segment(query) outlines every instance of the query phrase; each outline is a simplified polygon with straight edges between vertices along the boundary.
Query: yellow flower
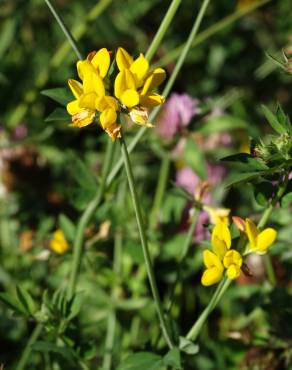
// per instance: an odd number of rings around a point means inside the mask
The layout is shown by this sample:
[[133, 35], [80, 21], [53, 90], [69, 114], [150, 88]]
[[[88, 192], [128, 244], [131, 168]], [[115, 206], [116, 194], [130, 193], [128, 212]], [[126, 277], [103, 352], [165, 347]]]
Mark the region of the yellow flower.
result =
[[113, 140], [120, 136], [120, 126], [116, 122], [119, 106], [117, 100], [111, 96], [107, 96], [103, 80], [107, 74], [110, 63], [110, 53], [104, 48], [96, 52], [91, 52], [85, 60], [77, 62], [77, 69], [78, 75], [82, 82], [82, 84], [75, 80], [70, 79], [68, 83], [71, 90], [76, 99], [67, 104], [67, 112], [72, 116], [72, 125], [78, 127], [83, 127], [92, 123], [95, 117], [96, 111], [100, 112], [100, 122], [102, 127], [109, 135]]
[[[120, 101], [122, 105], [131, 110], [132, 108], [137, 107], [151, 108], [161, 104], [164, 102], [164, 97], [152, 91], [163, 82], [166, 76], [165, 71], [161, 68], [157, 68], [150, 72], [149, 71], [149, 64], [142, 53], [135, 61], [123, 48], [118, 48], [116, 56], [116, 60], [119, 71], [114, 84], [114, 91], [115, 95]], [[147, 122], [145, 118], [142, 121], [139, 115], [134, 123], [143, 124]], [[131, 117], [135, 119], [135, 114]]]
[[204, 263], [207, 268], [204, 272], [202, 276], [201, 281], [202, 285], [207, 286], [209, 286], [217, 283], [218, 282], [222, 279], [223, 275], [224, 268], [221, 261], [218, 256], [214, 253], [208, 250], [204, 250], [203, 255]]
[[207, 286], [215, 284], [221, 280], [223, 276], [224, 270], [226, 268], [226, 274], [229, 279], [234, 279], [238, 277], [241, 272], [242, 260], [240, 253], [233, 249], [231, 249], [231, 235], [228, 227], [226, 223], [220, 220], [215, 226], [212, 233], [211, 240], [212, 245], [214, 252], [207, 250], [203, 251], [203, 258], [206, 269], [203, 273], [201, 280], [202, 285]]
[[223, 264], [226, 269], [227, 269], [226, 273], [229, 279], [235, 279], [239, 276], [241, 272], [242, 260], [240, 253], [233, 249], [228, 251], [225, 255], [223, 259]]
[[60, 229], [58, 229], [54, 232], [53, 237], [50, 242], [50, 249], [54, 251], [54, 252], [58, 254], [62, 254], [66, 252], [69, 248], [69, 245], [66, 240], [63, 231]]
[[251, 220], [247, 218], [245, 224], [245, 229], [249, 242], [248, 251], [246, 252], [251, 253], [265, 254], [270, 246], [273, 244], [277, 236], [277, 233], [275, 229], [271, 228], [267, 228], [263, 231], [259, 231], [256, 226]]

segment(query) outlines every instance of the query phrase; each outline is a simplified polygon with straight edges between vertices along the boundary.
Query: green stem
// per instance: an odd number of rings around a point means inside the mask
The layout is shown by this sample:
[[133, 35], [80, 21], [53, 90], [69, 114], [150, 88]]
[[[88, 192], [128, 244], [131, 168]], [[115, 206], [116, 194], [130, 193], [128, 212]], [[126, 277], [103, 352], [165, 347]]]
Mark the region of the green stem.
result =
[[134, 208], [142, 246], [145, 263], [146, 268], [151, 289], [155, 304], [156, 309], [164, 337], [169, 348], [173, 348], [173, 343], [168, 331], [166, 322], [164, 316], [161, 302], [154, 274], [146, 236], [144, 224], [143, 222], [141, 209], [136, 190], [132, 169], [128, 152], [126, 144], [123, 137], [120, 140], [121, 145], [121, 149], [127, 176], [132, 199]]
[[231, 282], [231, 280], [227, 278], [225, 278], [221, 280], [221, 281], [218, 285], [209, 303], [197, 320], [188, 333], [186, 337], [189, 340], [195, 341], [197, 338], [203, 326], [210, 314], [214, 309], [224, 293], [227, 289]]
[[[271, 1], [272, 0], [263, 0], [254, 3], [247, 7], [242, 8], [237, 10], [233, 13], [225, 17], [205, 30], [205, 31], [201, 32], [192, 43], [192, 48], [197, 46], [212, 36], [221, 31], [239, 19], [250, 13], [256, 9]], [[185, 43], [175, 48], [169, 52], [155, 63], [154, 66], [164, 66], [168, 64], [177, 58], [181, 53], [185, 45]]]
[[102, 199], [105, 190], [106, 182], [106, 178], [110, 168], [112, 160], [114, 148], [112, 141], [108, 138], [107, 146], [104, 163], [102, 168], [101, 181], [97, 192], [94, 198], [90, 201], [80, 219], [78, 224], [75, 238], [73, 248], [73, 255], [71, 273], [69, 282], [68, 293], [68, 299], [70, 299], [74, 296], [76, 288], [77, 278], [80, 268], [85, 230], [93, 215]]
[[194, 234], [197, 223], [199, 212], [198, 210], [194, 211], [196, 212], [192, 217], [192, 221], [189, 227], [187, 235], [183, 245], [182, 251], [178, 261], [178, 266], [175, 280], [171, 290], [167, 311], [168, 313], [171, 309], [174, 299], [175, 290], [179, 280], [180, 280], [183, 264], [184, 261], [189, 251], [190, 247], [192, 244]]
[[168, 178], [170, 166], [170, 159], [168, 156], [164, 156], [161, 162], [161, 164], [159, 172], [159, 176], [155, 193], [155, 195], [152, 209], [151, 210], [149, 218], [149, 229], [151, 230], [155, 229], [157, 224], [159, 211], [160, 210]]
[[[115, 306], [114, 304], [109, 313], [107, 324], [107, 331], [105, 343], [105, 348], [104, 352], [103, 365], [102, 370], [110, 370], [112, 365], [112, 354], [114, 346], [115, 333], [116, 329], [116, 323], [117, 319], [115, 310]], [[113, 270], [117, 277], [121, 276], [121, 270], [122, 248], [122, 231], [120, 228], [116, 231], [115, 238], [114, 247], [113, 266]], [[125, 182], [121, 184], [117, 198], [117, 201], [120, 208], [124, 207], [124, 202], [126, 187], [126, 183]], [[111, 293], [111, 299], [113, 303], [119, 297], [116, 297], [116, 290], [114, 286]]]
[[78, 58], [79, 59], [83, 59], [82, 53], [81, 53], [73, 36], [65, 24], [62, 18], [57, 12], [50, 1], [51, 0], [45, 0], [45, 1], [51, 12], [55, 18], [63, 32], [66, 37], [71, 45], [71, 46], [75, 52]]
[[34, 329], [29, 339], [23, 352], [17, 365], [15, 370], [21, 370], [25, 369], [27, 362], [31, 353], [32, 348], [31, 348], [33, 345], [37, 340], [41, 333], [43, 328], [43, 324], [42, 323], [38, 323]]
[[145, 57], [150, 61], [154, 55], [160, 44], [162, 39], [167, 31], [172, 20], [181, 2], [181, 0], [172, 0], [172, 2], [169, 7], [167, 12], [153, 40], [146, 53]]
[[[198, 14], [195, 19], [194, 24], [192, 28], [186, 43], [182, 51], [170, 78], [167, 83], [162, 93], [162, 95], [166, 98], [170, 91], [173, 86], [178, 74], [182, 67], [186, 57], [191, 47], [192, 43], [195, 38], [210, 0], [204, 0]], [[128, 147], [129, 154], [131, 153], [144, 134], [148, 130], [147, 126], [140, 129], [132, 140]], [[124, 160], [120, 159], [113, 168], [110, 173], [107, 180], [107, 186], [109, 186], [121, 168]], [[157, 115], [160, 109], [160, 105], [152, 111], [149, 117], [149, 122], [153, 122]]]

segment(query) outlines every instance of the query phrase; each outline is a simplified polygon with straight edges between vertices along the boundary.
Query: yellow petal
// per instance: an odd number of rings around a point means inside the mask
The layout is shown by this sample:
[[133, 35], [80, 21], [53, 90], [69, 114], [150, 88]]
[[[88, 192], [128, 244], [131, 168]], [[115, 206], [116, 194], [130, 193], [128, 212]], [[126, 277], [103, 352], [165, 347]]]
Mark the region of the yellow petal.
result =
[[116, 123], [117, 118], [117, 114], [115, 110], [110, 108], [103, 111], [100, 116], [100, 122], [103, 129], [104, 129], [110, 126], [114, 123]]
[[118, 112], [119, 108], [117, 100], [113, 97], [109, 96], [105, 96], [103, 97], [98, 97], [96, 100], [95, 105], [96, 109], [100, 112], [104, 111], [106, 109], [111, 108]]
[[66, 109], [67, 107], [67, 112], [71, 115], [73, 115], [77, 113], [82, 110], [79, 105], [79, 101], [77, 100], [73, 100], [75, 101], [72, 101], [68, 103]]
[[76, 99], [77, 99], [81, 96], [83, 92], [83, 88], [81, 83], [73, 79], [69, 79], [68, 82], [68, 84], [72, 92]]
[[131, 89], [127, 89], [129, 90], [124, 91], [120, 98], [121, 101], [126, 107], [131, 108], [139, 104], [139, 95], [136, 90]]
[[115, 80], [114, 88], [115, 96], [118, 98], [120, 98], [124, 92], [126, 90], [131, 89], [135, 89], [136, 87], [134, 78], [132, 74], [129, 70], [124, 69], [123, 71], [119, 72]]
[[146, 80], [143, 87], [141, 94], [144, 95], [146, 94], [152, 90], [156, 87], [160, 85], [164, 80], [166, 76], [166, 75], [165, 71], [161, 68], [156, 68], [149, 76]]
[[220, 260], [217, 255], [212, 252], [208, 250], [204, 250], [203, 254], [203, 258], [205, 266], [208, 268], [210, 268], [214, 266], [219, 269], [222, 269], [223, 271], [223, 266]]
[[84, 60], [82, 61], [78, 61], [77, 64], [77, 70], [79, 78], [83, 81], [83, 80], [86, 74], [96, 73], [96, 71], [93, 66], [89, 60]]
[[268, 228], [263, 231], [257, 236], [257, 251], [260, 253], [265, 253], [269, 247], [273, 244], [277, 236], [277, 231], [272, 228]]
[[213, 249], [216, 255], [222, 260], [227, 251], [227, 247], [225, 243], [225, 242], [220, 239], [215, 235], [216, 236], [212, 236], [212, 243]]
[[91, 93], [83, 94], [79, 100], [79, 105], [81, 108], [85, 108], [93, 110], [95, 110], [96, 93], [92, 92]]
[[141, 55], [134, 61], [130, 67], [130, 71], [131, 71], [135, 79], [136, 85], [137, 88], [142, 86], [143, 82], [144, 79], [148, 71], [149, 67], [149, 63], [146, 59], [143, 54], [139, 54]]
[[72, 116], [72, 126], [75, 127], [84, 127], [92, 123], [94, 119], [95, 115], [95, 111], [86, 109], [84, 109], [80, 111]]
[[232, 266], [228, 267], [227, 271], [226, 271], [228, 278], [232, 280], [235, 279], [240, 276], [241, 271], [240, 267], [239, 267], [236, 265], [230, 265]]
[[84, 93], [90, 93], [94, 92], [100, 97], [105, 95], [105, 89], [104, 84], [102, 80], [97, 74], [98, 73], [89, 73], [84, 76], [83, 86], [84, 88]]
[[257, 238], [257, 237], [259, 233], [256, 226], [253, 222], [253, 221], [247, 218], [245, 224], [246, 233], [250, 244], [251, 249], [252, 249], [256, 248]]
[[219, 221], [215, 226], [212, 233], [212, 239], [211, 237], [212, 245], [215, 246], [216, 246], [217, 243], [220, 250], [220, 246], [218, 242], [218, 239], [224, 243], [227, 249], [229, 249], [231, 246], [231, 235], [228, 227], [224, 221], [223, 223], [220, 219]]
[[223, 275], [223, 270], [221, 270], [215, 267], [211, 267], [213, 268], [207, 268], [209, 269], [205, 270], [202, 276], [201, 281], [202, 285], [207, 286], [209, 286], [215, 284], [221, 280]]
[[241, 254], [237, 251], [233, 249], [230, 249], [225, 255], [223, 261], [224, 267], [227, 268], [231, 266], [231, 265], [235, 265], [239, 267], [239, 269], [242, 265], [242, 258]]
[[117, 65], [119, 70], [121, 71], [125, 69], [129, 69], [133, 62], [133, 58], [130, 56], [126, 50], [120, 47], [119, 47], [117, 51], [116, 58]]
[[55, 231], [53, 235], [53, 239], [50, 242], [50, 248], [55, 252], [59, 254], [62, 254], [66, 252], [69, 248], [69, 246], [65, 238], [65, 236], [62, 230], [60, 229], [59, 229]]
[[102, 48], [95, 54], [91, 61], [92, 64], [96, 69], [101, 78], [104, 78], [106, 75], [108, 71], [110, 64], [110, 55], [107, 49], [106, 48]]
[[148, 108], [152, 108], [159, 105], [163, 104], [165, 100], [165, 98], [161, 95], [153, 93], [149, 94], [143, 95], [140, 96], [140, 104], [144, 107]]
[[146, 108], [138, 106], [138, 107], [131, 109], [130, 113], [130, 117], [133, 122], [139, 125], [143, 125], [149, 127], [154, 127], [153, 125], [148, 122], [148, 112]]

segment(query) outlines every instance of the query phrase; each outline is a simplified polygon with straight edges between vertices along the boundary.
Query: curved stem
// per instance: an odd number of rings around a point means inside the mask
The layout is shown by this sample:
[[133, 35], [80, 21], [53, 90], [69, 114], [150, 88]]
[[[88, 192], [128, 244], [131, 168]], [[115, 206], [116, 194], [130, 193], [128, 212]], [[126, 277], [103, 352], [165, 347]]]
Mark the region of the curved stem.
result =
[[168, 331], [167, 325], [164, 316], [161, 302], [154, 274], [150, 255], [148, 247], [147, 239], [141, 209], [136, 190], [132, 169], [128, 152], [126, 144], [123, 137], [120, 139], [122, 155], [125, 167], [132, 199], [134, 208], [141, 241], [145, 263], [146, 268], [148, 277], [158, 316], [163, 334], [169, 348], [173, 348], [173, 343]]
[[73, 248], [73, 256], [72, 265], [67, 298], [71, 299], [75, 293], [78, 273], [80, 268], [84, 237], [85, 228], [86, 228], [95, 211], [102, 199], [105, 189], [106, 183], [106, 179], [112, 160], [114, 145], [110, 139], [108, 139], [107, 146], [104, 163], [102, 170], [101, 181], [97, 192], [95, 197], [90, 201], [80, 219], [78, 224], [75, 238]]
[[150, 61], [154, 55], [160, 44], [163, 37], [168, 29], [171, 22], [181, 2], [181, 0], [172, 0], [172, 2], [169, 7], [167, 12], [164, 17], [162, 22], [156, 34], [155, 35], [153, 40], [147, 51], [145, 56], [148, 61]]
[[[182, 67], [186, 57], [188, 53], [195, 38], [210, 0], [204, 0], [199, 12], [195, 19], [194, 24], [189, 35], [186, 43], [182, 51], [170, 78], [167, 83], [162, 93], [165, 98], [167, 97]], [[137, 133], [130, 143], [128, 148], [130, 154], [147, 130], [147, 127], [142, 127]], [[124, 160], [120, 159], [111, 171], [108, 177], [107, 182], [109, 186], [121, 168]], [[157, 115], [160, 109], [160, 105], [152, 111], [149, 117], [149, 122], [153, 122]]]
[[223, 278], [217, 287], [208, 305], [207, 306], [196, 321], [186, 336], [187, 339], [190, 340], [195, 341], [197, 338], [203, 326], [210, 314], [214, 309], [222, 296], [229, 286], [231, 282], [231, 280], [227, 278]]
[[75, 40], [73, 36], [65, 24], [62, 18], [57, 12], [53, 6], [50, 0], [45, 0], [46, 3], [52, 13], [59, 25], [66, 37], [70, 43], [78, 58], [79, 59], [83, 59], [82, 54], [79, 49]]
[[31, 349], [32, 345], [36, 342], [41, 333], [43, 328], [43, 324], [42, 323], [38, 323], [34, 329], [28, 341], [24, 350], [16, 367], [15, 370], [21, 370], [25, 369], [27, 362], [31, 353]]

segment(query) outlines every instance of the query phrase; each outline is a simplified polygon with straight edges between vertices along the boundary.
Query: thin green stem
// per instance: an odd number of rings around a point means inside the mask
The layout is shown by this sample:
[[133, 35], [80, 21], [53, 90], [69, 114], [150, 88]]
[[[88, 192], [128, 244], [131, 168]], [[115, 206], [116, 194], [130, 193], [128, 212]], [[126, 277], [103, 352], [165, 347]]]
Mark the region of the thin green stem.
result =
[[[182, 51], [170, 78], [167, 83], [162, 93], [165, 98], [167, 97], [182, 67], [186, 57], [189, 51], [198, 31], [200, 25], [204, 16], [208, 5], [210, 0], [204, 0], [198, 14], [195, 19], [194, 24], [189, 35], [186, 43]], [[131, 153], [144, 134], [147, 130], [147, 127], [142, 127], [137, 133], [130, 143], [128, 147], [129, 154]], [[109, 186], [121, 168], [124, 160], [120, 159], [113, 168], [110, 173], [107, 179], [107, 186]], [[149, 121], [153, 122], [157, 115], [161, 107], [158, 107], [152, 111], [149, 117]]]
[[172, 0], [172, 1], [165, 16], [162, 21], [158, 30], [154, 37], [154, 38], [146, 53], [145, 57], [150, 61], [153, 57], [159, 46], [162, 40], [162, 39], [167, 31], [172, 20], [181, 2], [181, 0]]
[[168, 306], [167, 311], [168, 313], [171, 309], [174, 299], [175, 290], [178, 283], [181, 277], [182, 269], [184, 261], [187, 255], [192, 244], [193, 239], [195, 230], [197, 223], [199, 212], [197, 209], [192, 217], [192, 220], [187, 233], [183, 246], [180, 257], [179, 256], [178, 264], [175, 281], [174, 282], [171, 288], [171, 291]]
[[203, 326], [210, 314], [214, 309], [224, 293], [227, 289], [231, 282], [231, 280], [227, 278], [225, 278], [221, 280], [221, 281], [218, 285], [209, 303], [190, 330], [186, 336], [187, 339], [194, 341], [196, 340]]
[[23, 352], [17, 365], [15, 370], [21, 370], [25, 369], [25, 367], [29, 359], [31, 352], [33, 344], [36, 342], [41, 333], [43, 328], [43, 324], [42, 323], [38, 323], [34, 329], [29, 339]]
[[161, 205], [166, 187], [167, 182], [169, 174], [170, 164], [170, 159], [168, 156], [164, 156], [162, 159], [160, 168], [159, 172], [159, 176], [155, 193], [154, 199], [153, 206], [150, 212], [149, 221], [149, 229], [151, 230], [155, 229], [157, 224], [159, 211], [160, 211]]
[[65, 24], [62, 18], [57, 12], [52, 4], [50, 0], [45, 0], [46, 3], [56, 20], [63, 32], [66, 37], [71, 45], [71, 46], [75, 52], [78, 58], [79, 59], [83, 59], [82, 54], [79, 49], [75, 40], [73, 36]]
[[84, 237], [84, 233], [86, 228], [98, 206], [102, 199], [105, 190], [106, 182], [106, 178], [110, 168], [112, 160], [114, 148], [112, 141], [108, 138], [107, 146], [104, 163], [102, 168], [101, 181], [95, 197], [90, 201], [80, 219], [78, 224], [75, 238], [73, 248], [73, 255], [71, 273], [69, 282], [68, 293], [68, 299], [71, 299], [75, 293], [77, 281], [77, 277], [80, 269], [82, 253]]
[[126, 144], [123, 137], [120, 139], [122, 155], [124, 162], [126, 172], [134, 208], [141, 241], [145, 263], [146, 268], [151, 289], [155, 304], [156, 309], [160, 323], [163, 335], [169, 348], [173, 348], [173, 343], [168, 331], [167, 325], [165, 320], [162, 306], [156, 282], [154, 274], [150, 255], [148, 247], [147, 239], [141, 209], [136, 190], [132, 169], [128, 152]]

